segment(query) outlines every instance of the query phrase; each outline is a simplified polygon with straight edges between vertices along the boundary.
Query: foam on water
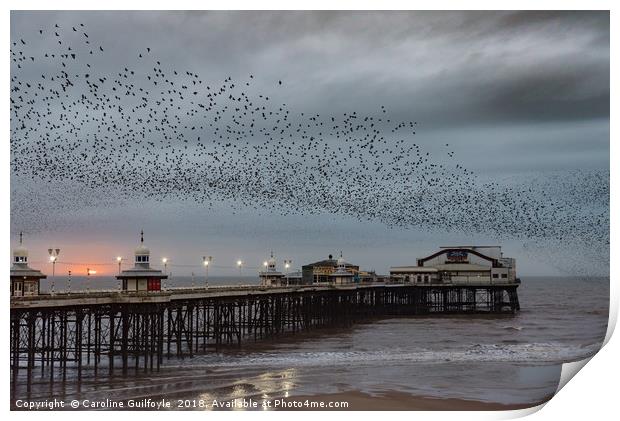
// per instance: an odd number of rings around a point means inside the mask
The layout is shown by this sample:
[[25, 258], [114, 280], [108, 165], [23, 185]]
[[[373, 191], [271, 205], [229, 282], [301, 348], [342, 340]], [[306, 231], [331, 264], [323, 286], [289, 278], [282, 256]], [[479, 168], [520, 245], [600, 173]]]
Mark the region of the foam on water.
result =
[[511, 344], [475, 344], [464, 349], [446, 351], [427, 349], [408, 350], [400, 349], [369, 351], [325, 351], [303, 352], [269, 352], [255, 353], [245, 356], [202, 356], [186, 364], [196, 367], [280, 367], [342, 366], [350, 366], [371, 365], [379, 363], [387, 364], [414, 363], [473, 362], [550, 363], [561, 363], [585, 358], [597, 352], [601, 345], [573, 346], [567, 347], [557, 343]]

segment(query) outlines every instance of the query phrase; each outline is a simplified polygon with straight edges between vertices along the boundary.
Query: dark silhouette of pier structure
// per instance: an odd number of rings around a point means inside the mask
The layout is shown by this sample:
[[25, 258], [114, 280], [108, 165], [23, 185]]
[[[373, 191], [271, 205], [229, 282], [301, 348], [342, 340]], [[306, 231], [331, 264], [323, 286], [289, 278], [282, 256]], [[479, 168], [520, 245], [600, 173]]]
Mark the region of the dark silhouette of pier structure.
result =
[[349, 326], [358, 321], [389, 316], [405, 316], [476, 313], [514, 313], [520, 309], [517, 293], [518, 284], [486, 284], [475, 285], [429, 284], [409, 284], [283, 287], [214, 287], [131, 293], [115, 291], [103, 292], [46, 294], [11, 299], [10, 322], [10, 362], [13, 381], [24, 377], [29, 386], [35, 374], [53, 381], [65, 381], [70, 370], [80, 379], [85, 369], [101, 375], [138, 370], [158, 370], [167, 358], [190, 358], [197, 354], [232, 346], [239, 347], [245, 342], [279, 337], [326, 326]]

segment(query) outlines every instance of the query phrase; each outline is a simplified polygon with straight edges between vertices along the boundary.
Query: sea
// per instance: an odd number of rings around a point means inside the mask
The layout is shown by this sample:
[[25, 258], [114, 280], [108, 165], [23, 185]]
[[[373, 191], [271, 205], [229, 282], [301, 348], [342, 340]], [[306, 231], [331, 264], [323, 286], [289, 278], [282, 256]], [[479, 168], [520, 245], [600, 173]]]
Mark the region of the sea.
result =
[[[211, 351], [193, 358], [166, 359], [159, 373], [130, 372], [126, 375], [95, 375], [86, 369], [80, 381], [70, 372], [67, 381], [50, 383], [48, 378], [35, 376], [29, 392], [21, 378], [10, 388], [13, 409], [17, 400], [42, 401], [52, 399], [89, 401], [151, 399], [223, 401], [237, 399], [259, 400], [353, 392], [362, 392], [377, 398], [395, 392], [421, 397], [452, 398], [504, 404], [530, 404], [547, 399], [557, 390], [562, 364], [590, 357], [600, 349], [606, 333], [609, 307], [609, 278], [545, 277], [524, 277], [518, 291], [522, 311], [514, 315], [478, 315], [391, 317], [357, 323], [349, 328], [328, 328], [272, 340], [248, 343], [239, 349]], [[116, 281], [112, 278], [72, 279], [72, 290], [116, 288]], [[256, 278], [213, 278], [209, 279], [210, 285], [250, 284], [259, 282]], [[176, 278], [170, 287], [197, 285], [205, 279]], [[66, 279], [54, 279], [54, 290], [66, 289]], [[51, 288], [52, 281], [48, 279], [41, 290]]]

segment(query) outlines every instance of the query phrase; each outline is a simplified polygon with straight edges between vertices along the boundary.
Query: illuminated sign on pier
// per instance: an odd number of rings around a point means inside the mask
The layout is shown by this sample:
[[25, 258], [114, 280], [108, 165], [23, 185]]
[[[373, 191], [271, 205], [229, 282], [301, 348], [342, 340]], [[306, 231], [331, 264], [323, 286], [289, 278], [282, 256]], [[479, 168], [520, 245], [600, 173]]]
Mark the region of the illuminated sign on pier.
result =
[[447, 260], [451, 262], [466, 262], [468, 258], [468, 252], [465, 250], [454, 250], [452, 251], [448, 251], [446, 254]]

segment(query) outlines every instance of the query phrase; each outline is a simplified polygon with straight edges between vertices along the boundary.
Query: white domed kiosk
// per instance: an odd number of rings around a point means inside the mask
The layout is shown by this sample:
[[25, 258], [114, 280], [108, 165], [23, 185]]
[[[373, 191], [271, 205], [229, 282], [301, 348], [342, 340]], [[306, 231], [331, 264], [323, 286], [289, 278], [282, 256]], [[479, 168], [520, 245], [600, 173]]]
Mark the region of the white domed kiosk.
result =
[[121, 290], [129, 292], [152, 292], [161, 291], [161, 280], [168, 277], [161, 271], [156, 269], [150, 268], [150, 250], [144, 244], [143, 230], [141, 233], [140, 245], [134, 250], [134, 267], [121, 272], [116, 278], [121, 280]]
[[40, 295], [40, 280], [47, 278], [41, 271], [28, 267], [28, 250], [23, 245], [23, 233], [20, 232], [19, 246], [13, 249], [13, 258], [10, 272], [11, 288], [11, 297]]
[[261, 286], [281, 286], [284, 276], [284, 274], [278, 271], [276, 267], [276, 260], [272, 251], [269, 259], [263, 263], [264, 271], [259, 272], [259, 277], [261, 281]]
[[337, 267], [336, 271], [330, 274], [330, 281], [334, 284], [348, 284], [352, 283], [354, 278], [354, 274], [350, 271], [348, 269], [349, 264], [345, 261], [343, 257], [341, 252], [339, 257], [337, 261]]

